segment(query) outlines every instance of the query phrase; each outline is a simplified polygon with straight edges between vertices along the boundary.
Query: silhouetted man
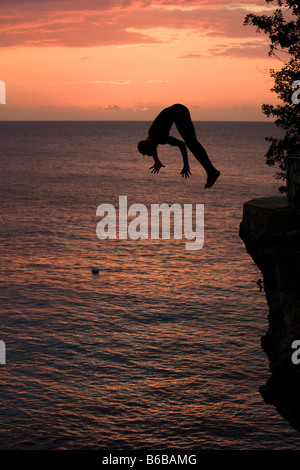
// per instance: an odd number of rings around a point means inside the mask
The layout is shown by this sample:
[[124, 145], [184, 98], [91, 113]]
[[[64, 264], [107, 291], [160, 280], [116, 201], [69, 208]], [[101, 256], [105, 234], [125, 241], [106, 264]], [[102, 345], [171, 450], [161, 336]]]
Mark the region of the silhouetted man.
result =
[[[190, 177], [190, 171], [186, 146], [190, 150], [198, 161], [203, 167], [207, 174], [207, 179], [205, 188], [211, 188], [221, 173], [212, 164], [203, 146], [198, 142], [194, 126], [192, 122], [188, 108], [180, 104], [175, 104], [162, 110], [155, 119], [149, 129], [147, 139], [143, 140], [138, 143], [138, 149], [141, 154], [154, 157], [154, 164], [151, 168], [153, 173], [158, 173], [160, 168], [165, 166], [160, 161], [157, 154], [157, 148], [159, 144], [167, 144], [178, 147], [182, 153], [184, 167], [181, 172], [182, 177]], [[168, 134], [174, 122], [184, 142]]]

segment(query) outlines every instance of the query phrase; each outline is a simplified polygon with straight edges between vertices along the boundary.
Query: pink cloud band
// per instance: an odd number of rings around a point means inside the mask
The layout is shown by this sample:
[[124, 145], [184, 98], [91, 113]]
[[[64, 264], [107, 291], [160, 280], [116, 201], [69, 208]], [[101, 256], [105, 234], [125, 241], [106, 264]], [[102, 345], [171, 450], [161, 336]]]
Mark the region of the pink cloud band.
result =
[[[43, 2], [19, 0], [1, 1], [2, 9], [0, 15], [0, 47], [21, 46], [57, 46], [78, 47], [120, 45], [151, 43], [155, 44], [161, 42], [158, 38], [151, 35], [150, 28], [165, 28], [182, 30], [191, 29], [199, 34], [211, 37], [246, 38], [254, 37], [256, 33], [254, 28], [242, 26], [244, 18], [248, 11], [249, 1], [243, 0], [235, 8], [229, 0], [216, 0], [212, 2], [205, 0], [152, 0], [146, 1], [136, 0], [91, 0], [84, 2], [78, 0], [48, 1]], [[257, 0], [252, 2], [253, 6], [265, 6], [265, 0]], [[231, 48], [230, 54], [235, 53]]]

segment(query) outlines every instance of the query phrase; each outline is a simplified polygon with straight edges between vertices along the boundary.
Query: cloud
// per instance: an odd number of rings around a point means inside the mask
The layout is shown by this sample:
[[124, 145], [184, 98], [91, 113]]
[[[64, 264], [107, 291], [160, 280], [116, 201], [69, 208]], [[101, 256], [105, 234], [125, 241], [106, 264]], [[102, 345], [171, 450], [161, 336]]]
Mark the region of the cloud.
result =
[[127, 85], [131, 84], [131, 81], [129, 80], [114, 80], [116, 81], [110, 80], [106, 80], [102, 81], [96, 80], [97, 81], [93, 81], [90, 83], [101, 84], [105, 84], [122, 85]]
[[146, 42], [151, 39], [142, 33], [126, 31], [128, 23], [118, 16], [112, 17], [112, 12], [92, 15], [88, 12], [64, 13], [50, 12], [46, 18], [36, 13], [31, 17], [25, 18], [23, 14], [16, 14], [14, 21], [3, 21], [0, 25], [0, 46], [4, 47], [25, 45], [50, 46], [84, 47], [102, 45], [102, 46], [111, 45], [132, 44]]
[[170, 83], [170, 80], [165, 80], [154, 79], [150, 80], [146, 80], [144, 83], [154, 84], [163, 83]]
[[101, 61], [105, 59], [102, 57], [81, 57], [80, 60], [85, 61]]
[[[231, 0], [84, 0], [84, 2], [81, 0], [45, 0], [42, 2], [39, 0], [0, 0], [1, 9], [15, 7], [20, 8], [20, 7], [36, 9], [38, 4], [39, 10], [50, 10], [62, 11], [73, 10], [95, 10], [93, 11], [104, 10], [115, 8], [123, 9], [135, 7], [140, 7], [138, 8], [153, 6], [166, 6], [170, 8], [177, 7], [187, 8], [196, 7], [200, 5], [213, 4], [219, 4], [238, 5]], [[265, 0], [239, 0], [238, 4], [243, 4], [261, 6], [265, 6]]]
[[99, 111], [105, 111], [105, 112], [110, 111], [117, 112], [115, 111], [119, 112], [122, 111], [122, 108], [118, 107], [120, 106], [114, 105], [110, 105], [106, 107], [98, 107]]
[[205, 53], [196, 51], [185, 54], [177, 57], [177, 59], [202, 59], [207, 58], [226, 57], [231, 58], [235, 57], [244, 58], [268, 58], [268, 54], [269, 46], [267, 43], [259, 41], [249, 41], [245, 42], [221, 44], [217, 45]]
[[82, 80], [78, 81], [70, 80], [51, 80], [53, 81], [48, 81], [45, 83], [50, 84], [55, 84], [53, 85], [61, 84], [65, 85], [65, 84], [69, 85], [88, 84], [97, 84], [95, 85], [101, 84], [124, 85], [130, 85], [132, 81], [128, 80]]
[[134, 113], [144, 113], [150, 110], [151, 112], [151, 109], [147, 107], [143, 106], [127, 107], [119, 107], [118, 105], [114, 104], [113, 105], [109, 105], [104, 107], [99, 107], [98, 110], [100, 112], [111, 113], [109, 112], [115, 113], [115, 112], [124, 114], [128, 114], [128, 113], [132, 115]]
[[[233, 38], [252, 37], [256, 35], [255, 28], [242, 26], [244, 18], [249, 11], [249, 3], [245, 0], [235, 5], [228, 0], [171, 0], [88, 0], [84, 2], [77, 0], [50, 0], [43, 2], [32, 0], [1, 1], [0, 26], [0, 47], [21, 46], [56, 46], [79, 47], [142, 44], [156, 44], [169, 42], [181, 36], [179, 32], [189, 31], [209, 37], [228, 37]], [[159, 29], [178, 31], [178, 35], [159, 35]], [[255, 0], [252, 8], [260, 8], [265, 4], [265, 0]]]

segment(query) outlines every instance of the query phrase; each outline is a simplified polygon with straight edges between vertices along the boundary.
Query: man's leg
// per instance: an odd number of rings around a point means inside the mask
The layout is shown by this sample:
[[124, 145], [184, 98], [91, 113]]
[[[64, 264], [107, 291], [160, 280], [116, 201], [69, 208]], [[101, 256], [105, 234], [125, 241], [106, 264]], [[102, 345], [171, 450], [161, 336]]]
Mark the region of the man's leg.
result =
[[210, 160], [204, 148], [197, 139], [195, 129], [190, 116], [189, 110], [185, 107], [181, 105], [178, 105], [175, 122], [178, 131], [184, 140], [188, 148], [193, 154], [198, 161], [203, 167], [207, 174], [207, 182], [205, 187], [210, 187], [213, 185], [220, 173], [213, 165]]

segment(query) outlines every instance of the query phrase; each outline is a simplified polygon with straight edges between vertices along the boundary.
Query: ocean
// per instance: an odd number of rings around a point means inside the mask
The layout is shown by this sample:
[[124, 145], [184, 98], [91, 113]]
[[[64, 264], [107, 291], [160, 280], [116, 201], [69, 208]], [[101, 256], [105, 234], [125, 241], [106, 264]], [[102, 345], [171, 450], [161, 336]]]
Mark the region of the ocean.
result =
[[[165, 167], [157, 174], [151, 174], [152, 158], [140, 156], [136, 148], [137, 142], [146, 136], [150, 122], [0, 122], [1, 214], [0, 292], [1, 312], [0, 338], [5, 344], [5, 364], [0, 364], [0, 448], [10, 450], [99, 450], [103, 449], [160, 450], [175, 448], [181, 450], [293, 450], [299, 448], [300, 435], [279, 415], [274, 407], [264, 402], [258, 390], [270, 376], [268, 360], [259, 342], [268, 329], [268, 307], [264, 292], [260, 292], [256, 283], [261, 275], [238, 235], [244, 202], [255, 197], [278, 195], [279, 182], [273, 177], [274, 169], [266, 166], [264, 155], [268, 147], [265, 137], [279, 132], [271, 122], [195, 122], [197, 136], [221, 174], [214, 187], [204, 190], [205, 174], [193, 156], [189, 154], [191, 178], [181, 179], [182, 160], [178, 148], [159, 146], [159, 156]], [[128, 205], [139, 203], [148, 208], [153, 204], [204, 204], [204, 246], [198, 250], [187, 250], [181, 239], [99, 239], [95, 231], [100, 218], [95, 214], [99, 205], [110, 204], [117, 208], [120, 196], [127, 196]], [[91, 268], [96, 266], [100, 273], [93, 274]]]

